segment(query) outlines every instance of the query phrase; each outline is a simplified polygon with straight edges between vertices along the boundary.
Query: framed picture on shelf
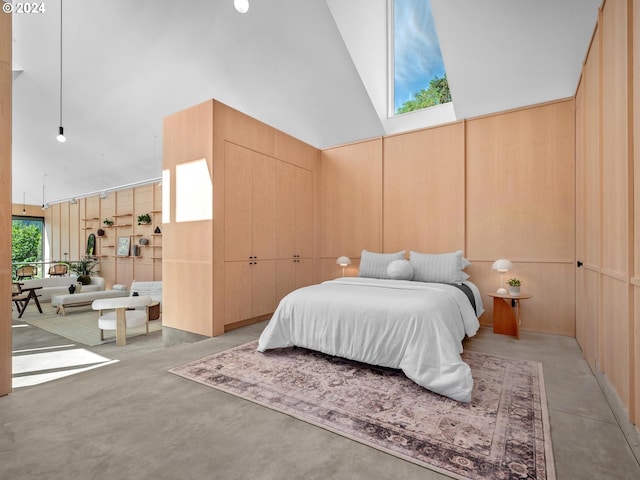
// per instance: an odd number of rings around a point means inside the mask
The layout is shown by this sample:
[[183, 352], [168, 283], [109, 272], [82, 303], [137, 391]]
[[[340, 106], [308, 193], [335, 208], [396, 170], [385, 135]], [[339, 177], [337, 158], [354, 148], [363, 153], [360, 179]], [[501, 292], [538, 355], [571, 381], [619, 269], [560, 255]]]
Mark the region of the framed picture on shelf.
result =
[[129, 256], [130, 254], [130, 237], [118, 237], [117, 250], [116, 256]]

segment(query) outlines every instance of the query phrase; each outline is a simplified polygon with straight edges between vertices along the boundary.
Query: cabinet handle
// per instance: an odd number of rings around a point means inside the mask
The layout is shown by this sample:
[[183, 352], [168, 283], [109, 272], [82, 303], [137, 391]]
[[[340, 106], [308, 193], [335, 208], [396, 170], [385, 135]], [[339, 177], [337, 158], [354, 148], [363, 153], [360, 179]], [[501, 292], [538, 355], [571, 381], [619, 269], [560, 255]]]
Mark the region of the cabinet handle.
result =
[[577, 267], [579, 268], [583, 266], [583, 262], [579, 260], [577, 262]]

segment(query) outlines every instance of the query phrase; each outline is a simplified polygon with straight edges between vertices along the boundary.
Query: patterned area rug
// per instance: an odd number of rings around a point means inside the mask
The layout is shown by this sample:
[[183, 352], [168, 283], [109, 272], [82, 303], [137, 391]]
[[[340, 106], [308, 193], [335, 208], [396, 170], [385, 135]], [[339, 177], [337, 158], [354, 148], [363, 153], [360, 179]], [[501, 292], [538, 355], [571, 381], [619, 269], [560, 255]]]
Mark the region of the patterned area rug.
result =
[[465, 351], [463, 358], [470, 366], [475, 380], [471, 404], [463, 404], [428, 391], [408, 379], [401, 371], [367, 365], [300, 348], [278, 349], [259, 353], [255, 341], [169, 370], [173, 373], [246, 399], [321, 427], [452, 477], [462, 479], [555, 479], [555, 475], [541, 363]]

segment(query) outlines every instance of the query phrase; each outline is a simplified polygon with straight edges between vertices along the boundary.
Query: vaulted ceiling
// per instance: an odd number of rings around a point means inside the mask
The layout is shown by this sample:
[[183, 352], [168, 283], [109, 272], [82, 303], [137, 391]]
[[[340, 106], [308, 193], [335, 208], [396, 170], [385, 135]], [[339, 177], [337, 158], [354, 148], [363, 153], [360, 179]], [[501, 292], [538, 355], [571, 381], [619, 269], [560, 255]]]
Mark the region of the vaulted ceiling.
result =
[[162, 164], [162, 121], [165, 116], [211, 98], [220, 101], [312, 145], [321, 148], [533, 104], [573, 96], [596, 21], [600, 0], [431, 0], [454, 103], [390, 119], [387, 113], [387, 0], [250, 0], [250, 11], [244, 15], [235, 11], [232, 0], [99, 0], [63, 0], [63, 121], [67, 142], [58, 144], [60, 69], [60, 2], [45, 1], [45, 13], [13, 15], [13, 202], [37, 204], [56, 201], [159, 177]]

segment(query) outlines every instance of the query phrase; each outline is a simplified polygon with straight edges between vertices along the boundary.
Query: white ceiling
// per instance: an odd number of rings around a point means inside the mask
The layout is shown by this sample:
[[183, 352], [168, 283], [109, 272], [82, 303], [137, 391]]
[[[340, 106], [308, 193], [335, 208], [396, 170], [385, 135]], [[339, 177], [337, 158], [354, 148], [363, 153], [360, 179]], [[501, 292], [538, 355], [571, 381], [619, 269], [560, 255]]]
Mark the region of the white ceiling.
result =
[[68, 141], [62, 145], [55, 140], [59, 123], [60, 13], [58, 0], [45, 1], [46, 13], [13, 16], [14, 70], [23, 70], [13, 81], [13, 202], [39, 204], [50, 202], [160, 177], [162, 161], [162, 118], [212, 97], [319, 148], [331, 146], [566, 97], [573, 96], [602, 0], [431, 0], [454, 104], [387, 119], [387, 0], [252, 0], [248, 14], [236, 13], [232, 0], [63, 0], [63, 123]]

